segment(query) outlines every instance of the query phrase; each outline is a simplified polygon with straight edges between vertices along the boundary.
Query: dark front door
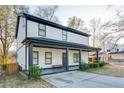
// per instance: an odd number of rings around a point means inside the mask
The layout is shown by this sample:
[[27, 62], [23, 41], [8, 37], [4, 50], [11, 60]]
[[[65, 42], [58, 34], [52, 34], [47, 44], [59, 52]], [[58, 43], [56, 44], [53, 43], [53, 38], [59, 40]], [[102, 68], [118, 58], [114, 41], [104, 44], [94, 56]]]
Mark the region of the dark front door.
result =
[[67, 58], [66, 53], [63, 53], [62, 57], [63, 67], [66, 72], [67, 69]]

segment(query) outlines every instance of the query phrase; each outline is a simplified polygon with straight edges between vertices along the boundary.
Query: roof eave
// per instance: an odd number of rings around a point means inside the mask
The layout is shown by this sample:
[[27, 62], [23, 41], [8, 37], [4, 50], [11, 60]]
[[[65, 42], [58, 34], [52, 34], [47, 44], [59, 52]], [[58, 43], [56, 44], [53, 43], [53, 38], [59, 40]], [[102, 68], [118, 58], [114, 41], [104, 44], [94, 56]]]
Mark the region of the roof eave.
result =
[[24, 13], [19, 15], [26, 16], [28, 18], [26, 19], [33, 20], [39, 22], [40, 22], [44, 23], [48, 25], [55, 26], [55, 27], [63, 29], [68, 30], [71, 32], [75, 32], [76, 33], [81, 34], [88, 37], [92, 35], [85, 33], [78, 30], [73, 29], [59, 24], [46, 20], [35, 16]]

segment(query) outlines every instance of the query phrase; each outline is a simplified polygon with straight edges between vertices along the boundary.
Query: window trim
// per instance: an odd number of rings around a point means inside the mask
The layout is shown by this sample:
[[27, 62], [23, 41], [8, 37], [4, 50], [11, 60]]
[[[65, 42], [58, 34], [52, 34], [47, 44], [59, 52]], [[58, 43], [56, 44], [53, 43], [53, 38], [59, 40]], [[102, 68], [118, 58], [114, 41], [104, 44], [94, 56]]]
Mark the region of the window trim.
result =
[[[79, 53], [73, 53], [73, 63], [79, 63]], [[76, 62], [74, 58], [75, 58], [74, 56], [75, 54], [78, 55], [78, 60], [77, 62], [77, 58], [76, 56]]]
[[[45, 64], [48, 65], [52, 64], [52, 52], [45, 52]], [[46, 58], [46, 54], [48, 53], [51, 53], [51, 57], [50, 58]], [[51, 61], [51, 63], [46, 63], [46, 59], [50, 59]]]
[[[47, 25], [41, 24], [39, 22], [38, 27], [38, 36], [46, 37], [46, 26]], [[45, 35], [40, 35], [40, 31], [41, 31], [45, 32]], [[41, 29], [40, 26], [40, 25], [44, 25], [45, 27], [45, 29]]]
[[34, 55], [33, 58], [33, 59], [37, 59], [37, 64], [34, 64], [34, 61], [33, 64], [34, 65], [38, 65], [39, 63], [39, 51], [33, 51], [34, 54], [34, 52], [37, 53], [37, 58], [34, 58]]
[[[62, 30], [62, 39], [63, 40], [67, 41], [67, 31], [66, 30]], [[65, 35], [66, 37], [66, 39], [63, 38]], [[66, 34], [63, 33], [66, 32]]]

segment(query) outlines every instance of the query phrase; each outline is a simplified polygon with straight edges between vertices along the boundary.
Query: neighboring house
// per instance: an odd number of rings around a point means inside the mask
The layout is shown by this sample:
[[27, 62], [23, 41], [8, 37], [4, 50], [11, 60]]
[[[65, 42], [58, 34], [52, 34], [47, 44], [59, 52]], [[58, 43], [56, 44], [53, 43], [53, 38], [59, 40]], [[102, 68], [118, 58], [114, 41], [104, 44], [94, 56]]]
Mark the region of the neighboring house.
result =
[[88, 52], [91, 51], [96, 51], [97, 53], [97, 58], [98, 56], [98, 50], [101, 50], [98, 48], [94, 48], [89, 46], [89, 37], [90, 35], [83, 32], [54, 23], [37, 17], [27, 14], [23, 13], [23, 14], [18, 15], [17, 20], [16, 36], [17, 44], [17, 61], [22, 71], [27, 71], [29, 68], [29, 66], [36, 65], [37, 65], [43, 68], [43, 70], [42, 74], [46, 74], [60, 72], [66, 71], [79, 69], [79, 66], [81, 65], [81, 61], [82, 62], [88, 63]]
[[[108, 54], [105, 53], [100, 51], [99, 54], [99, 61], [103, 61], [107, 63], [108, 63]], [[89, 52], [89, 62], [96, 62], [97, 60], [96, 53], [92, 52]]]
[[108, 61], [113, 62], [124, 62], [124, 51], [118, 51], [116, 52], [110, 52], [108, 55], [108, 57], [111, 59]]

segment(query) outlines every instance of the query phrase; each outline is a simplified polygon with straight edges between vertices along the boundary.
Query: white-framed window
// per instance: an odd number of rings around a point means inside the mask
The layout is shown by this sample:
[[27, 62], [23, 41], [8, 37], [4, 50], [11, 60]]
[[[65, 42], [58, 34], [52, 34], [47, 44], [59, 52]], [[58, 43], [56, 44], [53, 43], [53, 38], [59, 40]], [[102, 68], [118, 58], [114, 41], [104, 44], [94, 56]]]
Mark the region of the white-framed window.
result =
[[38, 24], [38, 35], [41, 36], [45, 37], [46, 35], [46, 25], [42, 24]]
[[45, 64], [47, 65], [48, 64], [52, 64], [52, 52], [45, 52]]
[[62, 40], [67, 40], [67, 31], [63, 30], [62, 31]]
[[33, 51], [33, 65], [38, 65], [39, 63], [39, 52], [37, 51]]
[[73, 53], [73, 61], [74, 63], [78, 63], [79, 61], [79, 53]]

